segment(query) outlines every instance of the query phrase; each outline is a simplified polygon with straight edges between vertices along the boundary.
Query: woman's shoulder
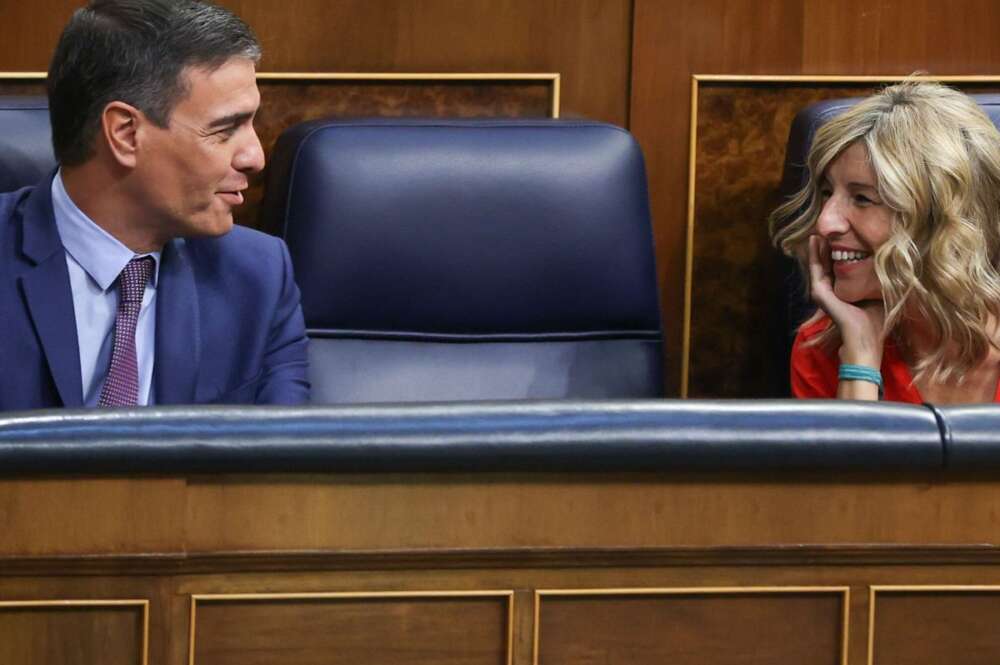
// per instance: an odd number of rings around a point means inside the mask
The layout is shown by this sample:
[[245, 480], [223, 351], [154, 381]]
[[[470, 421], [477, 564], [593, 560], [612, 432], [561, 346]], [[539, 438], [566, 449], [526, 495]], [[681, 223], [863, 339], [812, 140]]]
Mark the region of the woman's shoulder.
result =
[[831, 318], [819, 309], [815, 314], [800, 325], [796, 337], [796, 343], [803, 342], [808, 342], [829, 328], [832, 324]]

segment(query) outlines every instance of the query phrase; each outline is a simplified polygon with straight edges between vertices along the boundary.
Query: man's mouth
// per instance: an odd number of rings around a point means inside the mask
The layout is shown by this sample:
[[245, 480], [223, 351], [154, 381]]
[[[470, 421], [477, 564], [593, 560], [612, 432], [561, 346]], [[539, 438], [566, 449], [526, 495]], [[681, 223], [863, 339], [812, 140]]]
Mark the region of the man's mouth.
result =
[[216, 193], [225, 201], [231, 205], [240, 205], [243, 203], [244, 199], [242, 191], [238, 190], [231, 191], [220, 191]]

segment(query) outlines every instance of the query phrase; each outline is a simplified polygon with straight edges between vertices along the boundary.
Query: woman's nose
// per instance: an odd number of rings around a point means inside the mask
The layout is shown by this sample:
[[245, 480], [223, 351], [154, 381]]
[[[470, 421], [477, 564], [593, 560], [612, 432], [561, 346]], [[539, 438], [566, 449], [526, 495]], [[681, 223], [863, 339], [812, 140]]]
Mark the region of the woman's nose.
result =
[[849, 228], [849, 223], [842, 207], [834, 196], [830, 196], [824, 203], [817, 221], [817, 231], [821, 236], [826, 237], [833, 235], [845, 233]]

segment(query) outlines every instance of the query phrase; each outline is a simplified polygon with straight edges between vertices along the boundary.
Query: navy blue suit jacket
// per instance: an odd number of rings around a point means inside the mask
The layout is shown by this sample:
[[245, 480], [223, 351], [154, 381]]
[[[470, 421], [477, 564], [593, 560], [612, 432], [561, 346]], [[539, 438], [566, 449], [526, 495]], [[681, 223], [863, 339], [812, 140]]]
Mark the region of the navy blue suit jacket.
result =
[[[164, 247], [158, 276], [153, 393], [155, 404], [225, 403], [248, 404], [300, 404], [309, 400], [305, 328], [287, 249], [280, 239], [237, 226], [230, 233], [218, 238], [173, 240]], [[39, 185], [0, 195], [0, 410], [82, 406], [82, 383], [74, 309], [64, 249], [54, 220], [49, 177]]]

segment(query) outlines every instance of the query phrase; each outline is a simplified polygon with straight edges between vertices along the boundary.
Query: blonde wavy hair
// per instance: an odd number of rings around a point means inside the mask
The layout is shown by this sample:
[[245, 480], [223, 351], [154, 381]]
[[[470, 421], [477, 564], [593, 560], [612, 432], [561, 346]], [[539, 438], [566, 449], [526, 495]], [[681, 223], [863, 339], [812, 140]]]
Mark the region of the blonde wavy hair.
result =
[[[914, 319], [924, 324], [932, 352], [915, 360], [915, 376], [938, 382], [961, 382], [966, 372], [984, 360], [991, 347], [997, 348], [995, 327], [1000, 317], [1000, 133], [979, 106], [966, 95], [941, 84], [909, 81], [886, 88], [818, 128], [807, 159], [808, 184], [769, 216], [771, 239], [784, 253], [797, 258], [808, 281], [807, 249], [823, 204], [820, 191], [828, 166], [850, 145], [860, 141], [866, 147], [882, 201], [894, 212], [890, 239], [874, 252], [874, 265], [886, 311], [885, 329], [905, 346], [899, 334], [901, 322]], [[840, 346], [839, 334], [833, 326], [819, 338], [819, 343]]]

